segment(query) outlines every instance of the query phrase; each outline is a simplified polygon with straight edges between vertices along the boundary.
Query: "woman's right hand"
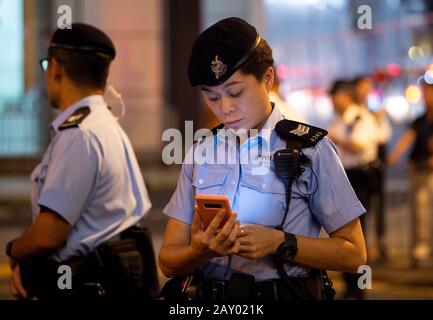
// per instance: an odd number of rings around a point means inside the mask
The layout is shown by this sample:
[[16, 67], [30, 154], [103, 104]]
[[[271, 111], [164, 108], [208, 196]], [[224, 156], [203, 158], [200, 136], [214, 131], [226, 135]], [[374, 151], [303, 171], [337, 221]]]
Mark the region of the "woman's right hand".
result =
[[198, 208], [195, 205], [195, 210], [193, 220], [191, 227], [191, 241], [190, 248], [193, 255], [199, 257], [205, 257], [209, 259], [220, 256], [226, 256], [234, 254], [237, 254], [240, 248], [240, 243], [237, 238], [240, 223], [236, 220], [237, 214], [233, 213], [222, 228], [218, 229], [220, 224], [226, 214], [226, 210], [222, 209], [219, 211], [206, 230], [202, 229]]

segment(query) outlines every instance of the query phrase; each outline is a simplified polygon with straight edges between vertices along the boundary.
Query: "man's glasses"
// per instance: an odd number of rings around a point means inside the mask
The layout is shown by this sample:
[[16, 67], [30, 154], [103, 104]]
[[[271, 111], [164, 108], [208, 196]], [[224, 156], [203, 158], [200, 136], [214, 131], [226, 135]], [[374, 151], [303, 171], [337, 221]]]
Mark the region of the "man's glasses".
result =
[[39, 61], [40, 65], [41, 68], [43, 72], [46, 72], [48, 68], [49, 64], [49, 62], [50, 58], [44, 58]]

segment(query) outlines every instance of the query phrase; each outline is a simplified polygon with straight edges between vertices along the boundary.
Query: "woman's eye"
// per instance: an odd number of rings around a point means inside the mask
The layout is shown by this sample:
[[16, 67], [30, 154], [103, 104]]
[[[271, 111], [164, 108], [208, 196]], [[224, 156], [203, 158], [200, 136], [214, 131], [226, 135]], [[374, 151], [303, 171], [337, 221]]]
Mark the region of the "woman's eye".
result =
[[209, 100], [213, 102], [216, 102], [218, 99], [218, 97], [210, 97]]
[[237, 93], [230, 94], [231, 97], [237, 97], [241, 95], [243, 91], [242, 90]]

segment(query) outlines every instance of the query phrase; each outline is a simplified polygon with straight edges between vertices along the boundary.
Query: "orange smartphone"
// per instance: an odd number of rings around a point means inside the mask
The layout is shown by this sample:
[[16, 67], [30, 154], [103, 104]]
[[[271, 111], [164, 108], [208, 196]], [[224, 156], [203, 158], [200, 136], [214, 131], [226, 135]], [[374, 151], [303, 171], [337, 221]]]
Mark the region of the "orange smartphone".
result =
[[222, 228], [227, 221], [230, 217], [232, 213], [230, 202], [228, 197], [224, 195], [208, 195], [200, 194], [195, 196], [196, 201], [199, 215], [201, 220], [203, 229], [206, 230], [220, 209], [226, 209], [226, 215], [220, 223], [219, 228]]

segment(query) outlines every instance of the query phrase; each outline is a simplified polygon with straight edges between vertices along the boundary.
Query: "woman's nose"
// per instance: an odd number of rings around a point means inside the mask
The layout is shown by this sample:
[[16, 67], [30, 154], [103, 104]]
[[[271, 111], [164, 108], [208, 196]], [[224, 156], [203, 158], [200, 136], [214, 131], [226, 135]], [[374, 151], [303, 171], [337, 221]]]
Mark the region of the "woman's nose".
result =
[[234, 110], [234, 106], [232, 101], [231, 99], [226, 97], [222, 97], [221, 100], [221, 108], [224, 113], [224, 114], [228, 114]]

